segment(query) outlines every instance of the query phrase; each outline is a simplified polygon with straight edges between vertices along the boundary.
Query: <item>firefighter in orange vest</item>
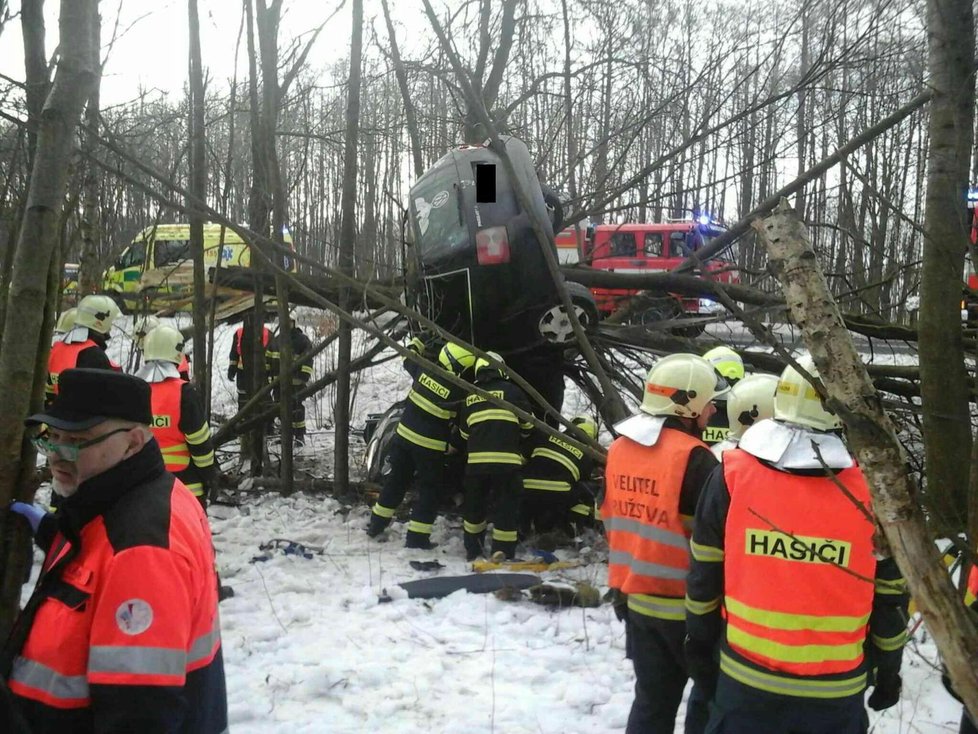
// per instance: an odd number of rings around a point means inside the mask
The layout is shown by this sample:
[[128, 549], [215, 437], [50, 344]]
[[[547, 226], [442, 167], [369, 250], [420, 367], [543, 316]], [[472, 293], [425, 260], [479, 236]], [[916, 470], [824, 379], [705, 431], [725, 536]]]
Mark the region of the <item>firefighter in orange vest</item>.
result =
[[66, 370], [77, 367], [120, 371], [121, 367], [110, 360], [106, 353], [107, 342], [114, 320], [120, 316], [119, 306], [109, 297], [101, 295], [90, 295], [83, 298], [77, 307], [73, 327], [52, 345], [49, 357], [47, 382], [45, 388], [45, 401], [48, 405], [58, 393], [59, 375]]
[[75, 369], [62, 373], [59, 395], [48, 409], [27, 419], [27, 425], [44, 428], [32, 441], [51, 466], [54, 491], [65, 499], [57, 515], [40, 514], [34, 540], [46, 554], [34, 592], [15, 622], [0, 654], [0, 675], [23, 729], [36, 734], [79, 732], [187, 732], [215, 734], [228, 730], [227, 703], [212, 539], [204, 513], [186, 487], [165, 470], [159, 448], [148, 427], [152, 419], [149, 385], [136, 377], [103, 370]]
[[184, 338], [180, 331], [170, 326], [163, 325], [151, 330], [145, 337], [143, 347], [144, 363], [136, 375], [150, 383], [153, 421], [150, 427], [160, 447], [167, 470], [177, 476], [205, 508], [217, 471], [209, 425], [194, 386], [181, 378], [177, 368], [181, 361]]
[[[283, 338], [289, 339], [292, 353], [293, 365], [291, 380], [292, 394], [291, 420], [293, 440], [296, 448], [304, 447], [306, 431], [305, 412], [303, 401], [297, 399], [296, 394], [308, 383], [314, 372], [312, 362], [298, 363], [301, 357], [312, 349], [312, 343], [303, 331], [298, 327], [293, 318], [289, 317], [286, 324], [267, 343], [265, 354], [267, 376], [270, 381], [279, 377], [281, 358], [281, 342]], [[278, 405], [282, 397], [280, 388], [277, 384], [272, 390], [272, 400]]]
[[[619, 436], [609, 449], [605, 471], [605, 496], [600, 510], [609, 543], [609, 587], [625, 598], [616, 605], [616, 611], [626, 624], [626, 655], [632, 660], [636, 677], [635, 694], [626, 729], [627, 734], [672, 732], [688, 676], [684, 659], [686, 577], [689, 565], [688, 543], [692, 518], [703, 484], [718, 462], [699, 436], [715, 410], [713, 403], [728, 387], [704, 358], [691, 354], [674, 354], [659, 360], [648, 373], [640, 412], [613, 427]], [[695, 685], [687, 706], [685, 732], [701, 732], [707, 716], [705, 703]]]
[[61, 341], [62, 337], [73, 329], [77, 312], [77, 308], [73, 307], [65, 310], [60, 315], [57, 321], [54, 331], [54, 337], [52, 344], [57, 341]]
[[[437, 503], [446, 483], [445, 461], [452, 424], [465, 393], [461, 388], [443, 378], [436, 372], [415, 367], [415, 378], [406, 401], [406, 405], [388, 449], [389, 470], [385, 475], [380, 495], [373, 507], [366, 532], [369, 537], [377, 537], [389, 526], [410, 485], [416, 480], [417, 496], [408, 525], [405, 546], [409, 548], [431, 549], [431, 535], [437, 514]], [[450, 342], [442, 347], [437, 360], [443, 369], [463, 378], [469, 378], [476, 360], [475, 355], [456, 343]]]
[[[748, 428], [736, 449], [724, 452], [722, 466], [711, 475], [697, 509], [691, 546], [693, 561], [687, 583], [687, 659], [692, 677], [703, 690], [715, 694], [708, 731], [729, 734], [761, 732], [802, 732], [806, 734], [864, 734], [869, 726], [863, 696], [868, 684], [876, 686], [867, 703], [878, 712], [899, 702], [902, 651], [906, 638], [907, 598], [905, 581], [893, 560], [876, 555], [870, 493], [863, 474], [839, 434], [841, 421], [824, 407], [812, 384], [795, 367], [787, 367], [778, 381], [773, 417]], [[810, 356], [797, 361], [813, 378], [818, 376]]]
[[718, 404], [718, 411], [723, 407], [726, 411], [729, 430], [725, 439], [712, 445], [711, 450], [719, 460], [724, 451], [737, 447], [740, 439], [745, 431], [756, 422], [773, 417], [775, 391], [779, 380], [777, 376], [768, 374], [751, 374], [733, 385], [722, 404]]
[[[964, 598], [965, 605], [970, 607], [973, 612], [978, 613], [978, 565], [973, 565], [969, 575]], [[959, 734], [978, 734], [978, 727], [965, 707], [962, 712]], [[961, 698], [955, 691], [945, 669], [942, 677], [942, 681], [948, 693], [960, 702]]]
[[[227, 376], [229, 380], [236, 380], [239, 411], [247, 403], [253, 393], [253, 366], [251, 362], [252, 354], [245, 354], [247, 347], [246, 331], [250, 332], [254, 327], [254, 314], [247, 314], [244, 319], [243, 324], [236, 330], [231, 346]], [[270, 338], [269, 328], [262, 325], [262, 346], [261, 350], [262, 358], [256, 367], [261, 371], [260, 383], [264, 384], [264, 373], [265, 365], [264, 354]]]

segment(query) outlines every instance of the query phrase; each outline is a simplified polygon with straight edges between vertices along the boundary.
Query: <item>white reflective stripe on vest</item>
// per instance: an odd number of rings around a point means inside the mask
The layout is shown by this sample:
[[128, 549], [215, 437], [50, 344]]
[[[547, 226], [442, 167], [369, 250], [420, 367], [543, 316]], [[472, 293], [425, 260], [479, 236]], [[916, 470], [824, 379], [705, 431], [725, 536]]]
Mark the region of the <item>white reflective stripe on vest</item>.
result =
[[665, 565], [642, 561], [623, 551], [614, 551], [609, 554], [609, 564], [615, 564], [628, 567], [632, 572], [643, 576], [668, 580], [684, 580], [689, 572], [685, 569], [675, 568]]
[[184, 650], [156, 647], [122, 646], [91, 646], [89, 657], [89, 673], [128, 673], [148, 675], [183, 676], [186, 672], [187, 654]]
[[30, 688], [42, 691], [57, 699], [87, 699], [89, 695], [89, 687], [86, 675], [67, 676], [59, 673], [53, 669], [38, 662], [22, 657], [17, 657], [13, 662], [11, 674], [9, 680]]
[[689, 551], [689, 542], [686, 536], [680, 533], [676, 533], [654, 526], [649, 525], [633, 518], [626, 518], [615, 516], [605, 521], [606, 530], [628, 532], [633, 533], [644, 539], [679, 548]]
[[194, 640], [190, 648], [187, 658], [188, 665], [192, 665], [209, 657], [211, 653], [219, 642], [221, 637], [220, 633], [219, 618], [215, 617], [213, 628], [209, 632]]

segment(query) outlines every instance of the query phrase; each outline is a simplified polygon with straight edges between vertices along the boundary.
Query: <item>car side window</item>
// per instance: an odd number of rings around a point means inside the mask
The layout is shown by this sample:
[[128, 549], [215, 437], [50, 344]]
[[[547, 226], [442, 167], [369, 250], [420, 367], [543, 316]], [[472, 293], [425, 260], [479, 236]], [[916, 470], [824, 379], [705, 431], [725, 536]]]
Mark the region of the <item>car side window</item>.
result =
[[688, 257], [691, 253], [686, 242], [686, 234], [683, 232], [672, 232], [670, 235], [670, 255], [673, 257]]
[[159, 240], [155, 242], [154, 251], [154, 264], [156, 268], [178, 263], [189, 256], [189, 241], [185, 240]]
[[644, 253], [646, 256], [657, 257], [661, 257], [663, 254], [662, 250], [663, 248], [662, 234], [657, 232], [655, 233], [645, 233], [644, 238]]
[[630, 232], [614, 232], [611, 237], [611, 256], [635, 257], [636, 253], [636, 246], [634, 234]]
[[121, 255], [118, 264], [121, 269], [142, 265], [145, 258], [145, 242], [135, 242]]

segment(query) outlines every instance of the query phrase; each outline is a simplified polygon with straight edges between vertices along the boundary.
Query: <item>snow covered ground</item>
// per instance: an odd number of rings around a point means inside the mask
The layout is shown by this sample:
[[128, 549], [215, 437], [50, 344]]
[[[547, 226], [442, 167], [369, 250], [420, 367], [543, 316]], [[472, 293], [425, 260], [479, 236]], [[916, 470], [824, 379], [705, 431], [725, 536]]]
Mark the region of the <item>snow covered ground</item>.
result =
[[[347, 506], [329, 497], [305, 495], [287, 497], [250, 495], [240, 507], [212, 506], [212, 523], [223, 582], [234, 587], [236, 595], [220, 605], [232, 731], [238, 734], [349, 732], [379, 731], [388, 734], [463, 732], [535, 733], [623, 732], [634, 684], [630, 663], [624, 658], [624, 631], [609, 607], [549, 609], [525, 600], [511, 601], [460, 592], [434, 602], [397, 598], [387, 604], [377, 602], [383, 591], [392, 593], [398, 583], [433, 575], [410, 568], [410, 560], [437, 560], [445, 565], [437, 575], [456, 575], [469, 571], [463, 560], [460, 521], [438, 518], [433, 538], [440, 544], [433, 552], [403, 549], [404, 525], [395, 522], [383, 544], [365, 538], [368, 506]], [[961, 707], [943, 691], [935, 668], [936, 650], [920, 629], [905, 656], [903, 702], [881, 715], [870, 711], [871, 730], [877, 734], [956, 732]], [[405, 393], [409, 383], [397, 359], [363, 373], [358, 380], [354, 427], [362, 427], [366, 414], [381, 411]], [[312, 440], [301, 456], [322, 476], [329, 476], [332, 457], [329, 393], [308, 406]], [[235, 393], [223, 372], [233, 330], [224, 326], [217, 332], [213, 407], [216, 416], [232, 413]], [[605, 591], [606, 567], [598, 561], [547, 576], [549, 580], [585, 580]], [[275, 550], [263, 561], [259, 543], [283, 537], [324, 550], [308, 558]], [[579, 393], [569, 387], [567, 413], [587, 408]], [[114, 356], [125, 363], [127, 339], [113, 339]], [[590, 558], [589, 548], [558, 552], [563, 559]], [[313, 313], [300, 313], [299, 322], [309, 332], [318, 327]], [[329, 352], [316, 361], [317, 376], [332, 366]], [[351, 466], [364, 450], [358, 443]], [[682, 731], [682, 710], [676, 729]]]

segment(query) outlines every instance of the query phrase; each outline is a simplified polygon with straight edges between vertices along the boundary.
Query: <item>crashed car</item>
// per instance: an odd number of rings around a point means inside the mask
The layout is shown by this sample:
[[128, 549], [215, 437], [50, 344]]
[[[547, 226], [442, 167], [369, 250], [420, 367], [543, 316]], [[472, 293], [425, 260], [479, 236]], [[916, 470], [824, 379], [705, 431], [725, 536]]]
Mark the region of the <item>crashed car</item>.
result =
[[[560, 345], [573, 341], [573, 332], [532, 226], [531, 213], [520, 208], [513, 184], [496, 152], [486, 146], [461, 146], [439, 159], [410, 189], [407, 267], [411, 304], [441, 327], [476, 346], [505, 355], [547, 345]], [[556, 257], [553, 233], [561, 228], [559, 199], [540, 185], [526, 144], [514, 137], [500, 137], [519, 178], [532, 199], [532, 208], [543, 224], [545, 236]], [[574, 307], [583, 326], [593, 326], [598, 316], [592, 295], [582, 285], [567, 283]]]

